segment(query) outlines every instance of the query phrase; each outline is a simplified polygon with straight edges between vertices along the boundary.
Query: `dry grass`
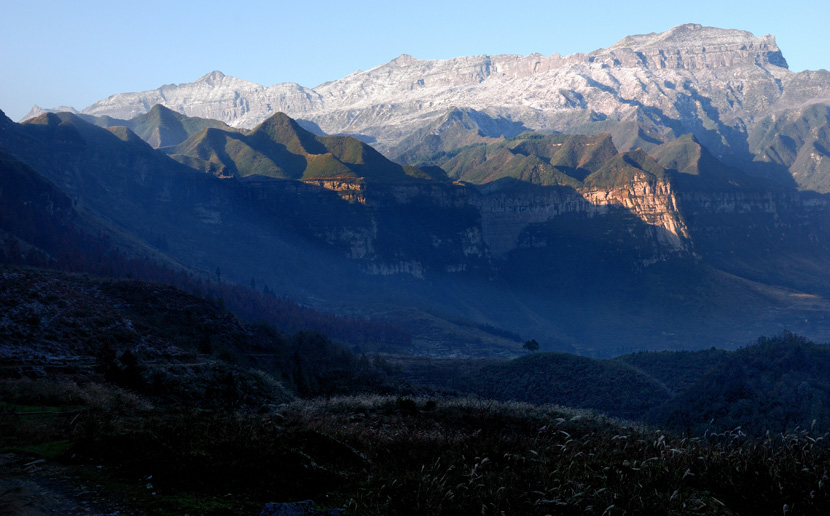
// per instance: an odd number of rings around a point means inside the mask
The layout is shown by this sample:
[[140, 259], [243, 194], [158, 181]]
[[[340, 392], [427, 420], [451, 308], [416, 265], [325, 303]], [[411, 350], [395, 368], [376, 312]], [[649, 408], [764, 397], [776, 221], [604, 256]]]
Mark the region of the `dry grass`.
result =
[[757, 514], [780, 510], [806, 514], [823, 514], [830, 509], [830, 493], [826, 485], [830, 465], [826, 439], [804, 432], [751, 441], [739, 430], [692, 439], [682, 438], [634, 424], [608, 419], [585, 411], [468, 399], [430, 400], [381, 397], [360, 397], [296, 403], [288, 407], [285, 414], [296, 422], [333, 436], [365, 457], [370, 467], [345, 501], [351, 514], [540, 514]]
[[[345, 507], [350, 515], [404, 515], [689, 514], [830, 514], [830, 450], [827, 437], [804, 431], [752, 440], [738, 430], [688, 439], [630, 422], [610, 419], [587, 411], [467, 398], [407, 398], [367, 395], [290, 402], [269, 413], [174, 410], [124, 401], [130, 413], [91, 408], [112, 406], [124, 393], [109, 387], [6, 382], [0, 385], [4, 400], [65, 401], [51, 406], [62, 410], [73, 407], [85, 410], [84, 423], [73, 427], [57, 416], [43, 420], [43, 434], [29, 434], [29, 444], [47, 444], [62, 439], [76, 456], [69, 464], [104, 464], [114, 490], [128, 489], [130, 479], [152, 477], [157, 497], [134, 489], [135, 505], [152, 514], [187, 513], [250, 514], [267, 502], [312, 498], [331, 507]], [[3, 418], [2, 433], [17, 428], [15, 435], [0, 434], [7, 447], [10, 437], [23, 440], [22, 425], [27, 417]], [[217, 513], [202, 508], [215, 505]]]

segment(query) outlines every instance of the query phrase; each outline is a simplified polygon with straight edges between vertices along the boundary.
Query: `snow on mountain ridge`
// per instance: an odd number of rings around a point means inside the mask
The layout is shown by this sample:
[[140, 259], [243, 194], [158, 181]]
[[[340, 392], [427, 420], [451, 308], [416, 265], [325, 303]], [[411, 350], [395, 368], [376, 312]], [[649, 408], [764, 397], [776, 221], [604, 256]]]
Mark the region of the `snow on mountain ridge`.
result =
[[[237, 127], [252, 128], [278, 111], [316, 123], [326, 133], [362, 134], [373, 139], [380, 151], [389, 148], [454, 107], [470, 109], [522, 123], [531, 130], [570, 131], [592, 118], [673, 125], [672, 131], [684, 130], [705, 138], [707, 132], [745, 131], [757, 116], [768, 114], [783, 98], [830, 97], [830, 91], [822, 81], [819, 92], [784, 94], [785, 84], [792, 84], [792, 89], [816, 88], [807, 81], [794, 81], [773, 36], [756, 37], [745, 31], [721, 29], [688, 24], [657, 34], [629, 36], [609, 47], [585, 54], [543, 56], [539, 54], [459, 57], [445, 60], [420, 60], [406, 54], [366, 71], [360, 71], [310, 89], [291, 82], [266, 87], [213, 71], [193, 83], [165, 86], [151, 91], [113, 95], [84, 109], [82, 113], [128, 119], [148, 111], [156, 102], [190, 116], [218, 119]], [[730, 147], [716, 135], [708, 136], [714, 152]]]
[[704, 26], [697, 24], [684, 24], [672, 28], [665, 32], [640, 35], [631, 35], [624, 38], [607, 49], [612, 50], [619, 48], [631, 48], [640, 49], [649, 47], [672, 48], [676, 45], [688, 46], [719, 45], [751, 45], [757, 41], [773, 47], [778, 50], [773, 35], [766, 35], [759, 38], [754, 36], [751, 32], [734, 29], [724, 29]]
[[[748, 31], [707, 27], [696, 24], [687, 24], [675, 27], [665, 32], [642, 35], [627, 36], [607, 49], [599, 50], [591, 54], [599, 55], [628, 50], [656, 58], [651, 64], [660, 67], [709, 68], [723, 66], [731, 66], [742, 60], [754, 60], [758, 64], [771, 64], [784, 68], [788, 66], [772, 34], [756, 37]], [[701, 57], [706, 55], [711, 56], [707, 61], [701, 58], [689, 60], [689, 56]], [[677, 55], [680, 59], [674, 61], [668, 57]], [[726, 54], [727, 58], [718, 60]]]

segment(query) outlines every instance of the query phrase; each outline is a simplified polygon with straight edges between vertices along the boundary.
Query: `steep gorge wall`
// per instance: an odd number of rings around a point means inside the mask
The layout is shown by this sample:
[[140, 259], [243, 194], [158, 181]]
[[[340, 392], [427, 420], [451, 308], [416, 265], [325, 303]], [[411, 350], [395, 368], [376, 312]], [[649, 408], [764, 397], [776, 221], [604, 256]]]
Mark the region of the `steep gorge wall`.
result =
[[334, 248], [343, 256], [361, 263], [364, 272], [381, 275], [404, 274], [420, 277], [435, 273], [498, 269], [511, 252], [523, 246], [544, 247], [556, 245], [556, 238], [530, 238], [528, 231], [556, 220], [603, 218], [606, 233], [584, 236], [609, 243], [624, 241], [645, 250], [641, 265], [684, 256], [728, 264], [730, 255], [752, 264], [753, 253], [779, 251], [815, 257], [830, 256], [830, 196], [787, 190], [695, 189], [681, 186], [670, 178], [631, 181], [614, 187], [577, 189], [564, 186], [539, 186], [507, 179], [482, 185], [455, 183], [368, 184], [346, 179], [319, 181], [265, 181], [271, 190], [256, 187], [263, 210], [279, 216], [281, 225]]
[[[503, 181], [477, 186], [461, 184], [362, 185], [338, 181], [312, 182], [317, 186], [334, 190], [345, 200], [363, 207], [368, 225], [359, 228], [330, 226], [316, 229], [317, 236], [331, 244], [347, 245], [349, 258], [371, 261], [368, 271], [381, 273], [417, 271], [417, 275], [430, 268], [423, 260], [440, 263], [440, 269], [451, 272], [467, 270], [472, 261], [480, 264], [492, 258], [502, 258], [519, 245], [520, 235], [530, 226], [547, 222], [559, 216], [576, 214], [587, 217], [614, 216], [626, 211], [653, 229], [651, 245], [662, 250], [662, 256], [690, 251], [688, 228], [676, 207], [676, 198], [670, 181], [635, 182], [614, 188], [577, 190], [571, 187], [557, 186], [544, 187], [510, 181]], [[436, 257], [426, 258], [420, 249], [407, 241], [429, 241], [428, 250], [435, 255], [441, 250], [456, 261], [442, 261]], [[383, 228], [393, 223], [399, 218], [398, 235]], [[399, 239], [397, 247], [390, 247], [390, 237]], [[402, 258], [385, 265], [391, 256]], [[420, 257], [408, 253], [421, 253]]]

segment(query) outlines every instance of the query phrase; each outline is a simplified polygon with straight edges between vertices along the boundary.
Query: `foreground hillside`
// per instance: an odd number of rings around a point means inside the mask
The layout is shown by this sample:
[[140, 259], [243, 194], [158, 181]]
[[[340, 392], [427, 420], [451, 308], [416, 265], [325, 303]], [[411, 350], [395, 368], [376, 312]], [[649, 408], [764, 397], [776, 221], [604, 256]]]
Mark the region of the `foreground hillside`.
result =
[[810, 428], [821, 433], [830, 431], [830, 381], [830, 346], [815, 343], [791, 333], [785, 332], [776, 336], [759, 338], [757, 343], [732, 351], [714, 349], [690, 352], [644, 352], [624, 355], [606, 361], [562, 353], [533, 353], [511, 360], [430, 360], [399, 357], [395, 359], [405, 379], [439, 389], [507, 402], [513, 401], [537, 404], [548, 403], [598, 411], [611, 416], [648, 422], [662, 428], [694, 435], [731, 430], [738, 427], [755, 436]]
[[[224, 309], [220, 300], [199, 297], [165, 285], [131, 280], [114, 280], [28, 268], [0, 266], [0, 379], [62, 379], [83, 385], [88, 383], [110, 385], [150, 398], [157, 405], [170, 406], [179, 405], [203, 409], [254, 409], [284, 402], [298, 395], [312, 396], [351, 392], [391, 390], [385, 363], [351, 353], [341, 341], [337, 343], [313, 329], [319, 321], [318, 317], [305, 318], [288, 304], [277, 306], [300, 319], [285, 318], [278, 329], [263, 322], [248, 324]], [[327, 320], [331, 330], [343, 329], [336, 320]]]
[[[801, 514], [825, 514], [830, 503], [825, 480], [830, 457], [824, 433], [828, 425], [827, 348], [788, 333], [735, 352], [641, 353], [609, 361], [562, 354], [535, 354], [511, 361], [422, 361], [416, 369], [403, 358], [356, 355], [319, 333], [302, 332], [290, 336], [265, 324], [245, 324], [213, 301], [158, 284], [7, 266], [0, 269], [0, 469], [0, 508], [15, 515], [31, 509], [133, 514], [257, 514], [266, 503], [314, 499], [319, 509], [345, 508], [348, 514], [498, 514], [603, 513], [756, 514], [780, 506]], [[655, 427], [612, 419], [593, 411], [562, 408], [563, 403], [654, 422]], [[814, 418], [810, 432], [802, 431], [805, 419]], [[534, 404], [503, 401], [524, 399]]]
[[[105, 381], [166, 402], [256, 407], [278, 403], [296, 395], [311, 396], [369, 392], [430, 395], [471, 396], [502, 401], [558, 405], [593, 410], [615, 417], [645, 421], [679, 432], [727, 431], [739, 426], [752, 435], [808, 428], [821, 432], [830, 431], [830, 370], [830, 348], [786, 332], [735, 351], [710, 350], [691, 352], [636, 353], [606, 361], [564, 353], [530, 353], [515, 359], [468, 359], [436, 360], [395, 355], [367, 357], [364, 352], [391, 340], [392, 328], [366, 322], [361, 324], [301, 311], [288, 302], [272, 306], [271, 324], [245, 322], [224, 309], [224, 302], [158, 284], [131, 280], [114, 280], [28, 268], [0, 266], [2, 318], [0, 322], [0, 377], [37, 379], [60, 373], [75, 381]], [[328, 337], [311, 329], [326, 329], [334, 339]]]
[[78, 493], [77, 485], [87, 486], [82, 494], [63, 494], [64, 510], [81, 506], [102, 513], [149, 514], [257, 514], [266, 503], [315, 499], [318, 509], [341, 508], [351, 515], [548, 514], [768, 514], [771, 508], [801, 514], [825, 514], [830, 508], [830, 492], [825, 481], [830, 453], [823, 438], [803, 432], [756, 441], [737, 431], [689, 439], [559, 408], [483, 401], [377, 397], [351, 397], [296, 402], [262, 414], [200, 412], [185, 408], [160, 411], [128, 394], [106, 388], [0, 382], [5, 416], [0, 422], [5, 470], [0, 475], [0, 507], [13, 513], [27, 506], [44, 506], [57, 492]]

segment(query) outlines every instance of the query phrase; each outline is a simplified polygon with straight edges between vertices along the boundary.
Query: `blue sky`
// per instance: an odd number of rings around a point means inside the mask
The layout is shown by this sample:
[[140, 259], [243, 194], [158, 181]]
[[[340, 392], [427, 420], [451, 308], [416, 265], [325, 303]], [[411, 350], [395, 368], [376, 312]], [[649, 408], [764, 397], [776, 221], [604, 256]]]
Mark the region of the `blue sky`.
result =
[[164, 84], [190, 82], [213, 70], [266, 85], [293, 81], [309, 87], [344, 76], [358, 69], [368, 69], [406, 53], [422, 59], [443, 59], [462, 55], [588, 52], [611, 45], [628, 34], [661, 32], [684, 22], [752, 31], [756, 36], [773, 33], [792, 70], [830, 68], [829, 1], [752, 2], [710, 1], [558, 1], [516, 0], [462, 2], [453, 0], [408, 2], [353, 1], [166, 1], [0, 0], [0, 108], [16, 121], [35, 104], [45, 107], [70, 105], [80, 109], [111, 94], [157, 88]]

